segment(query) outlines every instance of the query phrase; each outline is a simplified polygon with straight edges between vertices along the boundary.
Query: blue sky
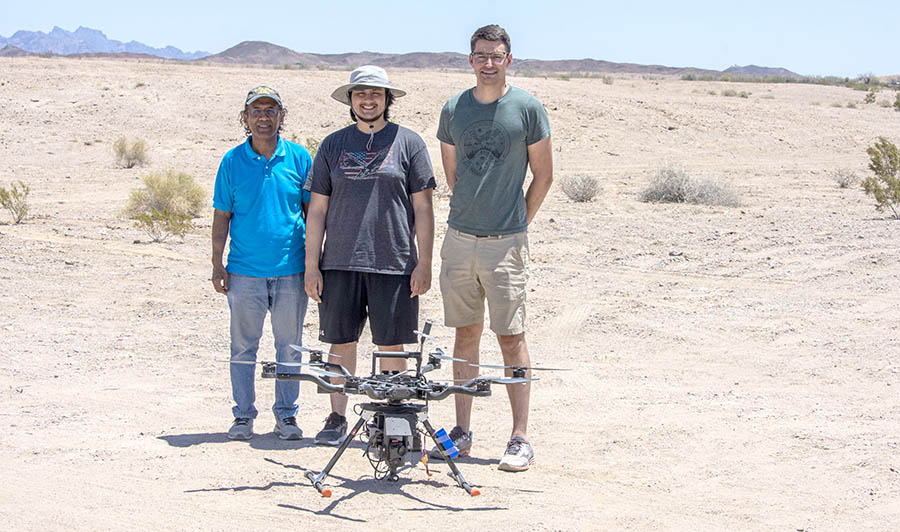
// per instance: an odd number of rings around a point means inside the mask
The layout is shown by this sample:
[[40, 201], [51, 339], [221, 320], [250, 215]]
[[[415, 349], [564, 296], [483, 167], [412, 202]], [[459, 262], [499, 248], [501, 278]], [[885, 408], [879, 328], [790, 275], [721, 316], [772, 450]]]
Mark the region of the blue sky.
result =
[[801, 74], [852, 76], [870, 72], [880, 75], [900, 74], [900, 51], [897, 24], [900, 19], [900, 1], [771, 1], [743, 2], [713, 1], [577, 2], [565, 0], [470, 1], [442, 2], [396, 0], [389, 2], [342, 0], [323, 2], [279, 2], [263, 9], [261, 2], [161, 0], [131, 4], [122, 0], [85, 2], [46, 0], [33, 4], [16, 0], [0, 0], [0, 35], [7, 37], [19, 29], [49, 32], [54, 25], [73, 32], [79, 25], [101, 30], [111, 39], [139, 41], [155, 47], [173, 45], [185, 51], [203, 50], [216, 53], [245, 40], [263, 40], [302, 52], [333, 53], [368, 51], [399, 53], [418, 51], [468, 51], [468, 38], [476, 27], [497, 22], [510, 32], [514, 58], [575, 59], [587, 57], [609, 61], [696, 67], [721, 70], [735, 64], [783, 67]]

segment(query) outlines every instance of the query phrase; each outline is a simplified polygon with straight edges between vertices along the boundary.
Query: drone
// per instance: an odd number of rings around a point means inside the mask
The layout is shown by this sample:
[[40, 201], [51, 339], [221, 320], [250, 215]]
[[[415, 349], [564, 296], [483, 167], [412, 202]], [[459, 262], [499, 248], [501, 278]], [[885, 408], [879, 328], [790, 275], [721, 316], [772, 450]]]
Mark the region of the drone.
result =
[[[463, 359], [446, 355], [440, 347], [426, 354], [424, 350], [425, 340], [437, 341], [430, 333], [432, 323], [426, 321], [422, 331], [415, 331], [419, 338], [418, 351], [374, 351], [370, 376], [356, 376], [348, 372], [342, 365], [327, 361], [323, 357], [337, 355], [296, 345], [291, 348], [309, 354], [309, 362], [245, 362], [262, 365], [262, 377], [286, 381], [309, 381], [315, 383], [319, 392], [364, 395], [373, 401], [355, 405], [355, 411], [360, 416], [321, 473], [308, 470], [305, 475], [323, 497], [331, 497], [332, 491], [324, 485], [324, 481], [349, 445], [358, 435], [366, 443], [365, 454], [375, 471], [375, 480], [399, 481], [398, 470], [408, 462], [413, 466], [420, 460], [424, 463], [429, 476], [426, 451], [422, 441], [425, 436], [431, 437], [450, 469], [448, 475], [472, 497], [480, 495], [480, 491], [469, 484], [453, 460], [457, 451], [443, 430], [436, 431], [428, 419], [428, 402], [442, 400], [456, 393], [479, 397], [491, 396], [491, 384], [518, 384], [540, 380], [525, 376], [528, 369], [555, 369], [517, 366], [471, 366], [510, 369], [512, 377], [477, 377], [462, 382], [429, 380], [425, 374], [440, 368], [442, 361], [467, 362]], [[401, 371], [377, 371], [377, 360], [384, 358], [402, 358], [414, 361], [416, 367]], [[308, 372], [289, 373], [278, 367], [308, 367]], [[343, 379], [343, 383], [333, 383], [331, 379]]]

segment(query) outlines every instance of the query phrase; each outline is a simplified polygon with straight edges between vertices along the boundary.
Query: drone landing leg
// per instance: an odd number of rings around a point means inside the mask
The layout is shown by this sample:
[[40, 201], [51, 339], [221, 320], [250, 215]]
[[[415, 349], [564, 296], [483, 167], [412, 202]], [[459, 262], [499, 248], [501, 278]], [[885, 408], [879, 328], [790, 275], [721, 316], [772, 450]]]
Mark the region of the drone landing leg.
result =
[[366, 421], [362, 416], [345, 438], [329, 462], [323, 470], [317, 477], [313, 471], [307, 471], [306, 476], [323, 497], [330, 497], [332, 493], [331, 490], [323, 487], [322, 482], [336, 463], [345, 450], [356, 436], [359, 430]]
[[[473, 497], [480, 495], [480, 490], [472, 487], [465, 479], [454, 462], [449, 456], [445, 454], [444, 457], [451, 470], [450, 476], [457, 482], [459, 486], [466, 490]], [[442, 447], [437, 438], [433, 427], [427, 419], [423, 419], [422, 422], [428, 433], [434, 441], [438, 448], [442, 448]]]

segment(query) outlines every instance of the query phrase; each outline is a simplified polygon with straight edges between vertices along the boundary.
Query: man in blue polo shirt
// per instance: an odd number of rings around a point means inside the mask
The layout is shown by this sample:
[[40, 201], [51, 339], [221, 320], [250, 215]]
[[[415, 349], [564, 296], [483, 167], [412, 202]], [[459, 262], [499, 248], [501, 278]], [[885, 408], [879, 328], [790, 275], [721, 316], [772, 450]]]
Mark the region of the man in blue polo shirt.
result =
[[[289, 344], [301, 344], [301, 334], [308, 300], [304, 287], [305, 253], [305, 209], [310, 197], [304, 186], [311, 163], [310, 155], [302, 146], [283, 139], [279, 136], [286, 111], [279, 94], [271, 88], [260, 86], [249, 91], [240, 118], [248, 138], [244, 143], [230, 150], [222, 159], [216, 179], [213, 202], [214, 214], [212, 233], [212, 282], [217, 292], [227, 295], [230, 311], [231, 363], [230, 374], [235, 405], [233, 409], [234, 420], [228, 434], [229, 439], [246, 440], [252, 437], [253, 421], [256, 417], [254, 378], [256, 356], [266, 314], [270, 312], [277, 362], [297, 362], [301, 357]], [[296, 423], [299, 382], [276, 381], [273, 411], [276, 419], [275, 432], [281, 439], [299, 439], [303, 435]], [[227, 267], [223, 266], [223, 253], [229, 233], [231, 237]], [[281, 366], [279, 372], [297, 372], [297, 366]]]

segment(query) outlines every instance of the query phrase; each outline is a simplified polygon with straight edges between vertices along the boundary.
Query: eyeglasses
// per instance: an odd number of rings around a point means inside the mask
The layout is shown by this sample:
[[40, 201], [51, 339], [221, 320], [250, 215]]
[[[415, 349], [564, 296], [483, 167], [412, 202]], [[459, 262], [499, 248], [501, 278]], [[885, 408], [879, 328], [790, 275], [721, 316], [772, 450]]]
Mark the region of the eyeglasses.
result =
[[264, 115], [271, 119], [276, 117], [281, 111], [279, 108], [269, 107], [264, 109], [256, 108], [252, 108], [247, 111], [249, 115], [253, 118], [259, 118]]
[[479, 63], [486, 63], [490, 58], [493, 63], [499, 63], [505, 60], [509, 52], [472, 52], [472, 55], [475, 61]]

